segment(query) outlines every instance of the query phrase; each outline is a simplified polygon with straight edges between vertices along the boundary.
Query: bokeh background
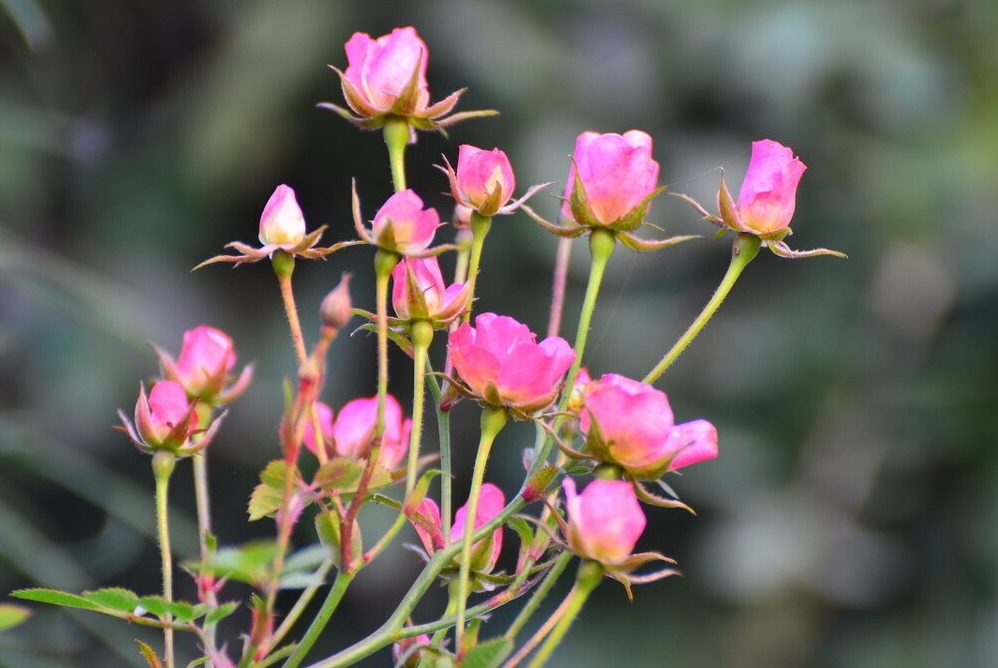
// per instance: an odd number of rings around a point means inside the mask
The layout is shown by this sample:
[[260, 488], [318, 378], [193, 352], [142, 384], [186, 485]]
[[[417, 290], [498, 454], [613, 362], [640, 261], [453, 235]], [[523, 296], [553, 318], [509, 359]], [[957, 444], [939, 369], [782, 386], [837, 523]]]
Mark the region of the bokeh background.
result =
[[[664, 185], [710, 203], [723, 170], [739, 184], [752, 140], [769, 137], [791, 146], [806, 162], [791, 246], [840, 248], [851, 258], [786, 261], [764, 253], [750, 267], [716, 320], [661, 381], [679, 418], [709, 417], [721, 432], [722, 457], [672, 481], [699, 516], [658, 509], [641, 546], [675, 556], [685, 576], [638, 588], [633, 605], [612, 582], [602, 586], [552, 664], [755, 668], [974, 668], [998, 665], [998, 400], [998, 245], [995, 234], [998, 193], [998, 4], [984, 0], [626, 0], [517, 0], [311, 1], [1, 0], [0, 5], [0, 593], [31, 585], [77, 590], [115, 584], [150, 593], [157, 588], [149, 460], [110, 427], [157, 368], [148, 340], [177, 351], [182, 331], [206, 322], [229, 332], [258, 375], [211, 450], [217, 533], [228, 544], [266, 535], [270, 525], [245, 522], [245, 501], [263, 464], [276, 456], [282, 380], [294, 372], [273, 275], [265, 265], [189, 271], [231, 240], [254, 241], [261, 207], [279, 182], [294, 187], [311, 226], [330, 224], [327, 240], [350, 239], [349, 180], [355, 177], [368, 216], [391, 191], [383, 144], [314, 104], [341, 100], [337, 77], [324, 65], [346, 66], [342, 45], [354, 30], [380, 35], [399, 25], [415, 25], [431, 49], [430, 86], [435, 99], [467, 85], [460, 109], [496, 108], [503, 116], [458, 124], [447, 138], [424, 134], [410, 153], [410, 181], [426, 200], [450, 215], [444, 176], [431, 167], [463, 143], [506, 149], [522, 184], [563, 180], [577, 133], [639, 128], [652, 133]], [[663, 196], [650, 216], [669, 233], [705, 232], [706, 238], [649, 256], [618, 250], [595, 317], [588, 367], [641, 377], [704, 304], [726, 267], [731, 238], [712, 241], [683, 202]], [[37, 607], [31, 622], [0, 636], [0, 665], [17, 667], [140, 665], [131, 638], [158, 638], [109, 619]], [[542, 331], [546, 321], [554, 240], [522, 215], [496, 221], [486, 249], [479, 307], [509, 313]], [[379, 623], [419, 564], [416, 555], [402, 550], [361, 579], [323, 644], [329, 650]], [[344, 270], [355, 271], [355, 304], [373, 305], [368, 250], [348, 249], [324, 263], [299, 263], [296, 279], [307, 332], [315, 340], [317, 303]], [[373, 391], [373, 344], [359, 333], [334, 343], [326, 401], [335, 406]], [[196, 554], [189, 481], [180, 466], [174, 494], [174, 536], [180, 556]], [[513, 430], [498, 447], [491, 474], [512, 493], [529, 430]], [[587, 268], [586, 249], [577, 246], [568, 308], [570, 323], [577, 312]], [[461, 405], [457, 443], [467, 466], [476, 413]], [[535, 208], [554, 217], [558, 201], [542, 194]], [[399, 370], [392, 389], [404, 395], [410, 381]], [[389, 665], [383, 654], [366, 665]]]

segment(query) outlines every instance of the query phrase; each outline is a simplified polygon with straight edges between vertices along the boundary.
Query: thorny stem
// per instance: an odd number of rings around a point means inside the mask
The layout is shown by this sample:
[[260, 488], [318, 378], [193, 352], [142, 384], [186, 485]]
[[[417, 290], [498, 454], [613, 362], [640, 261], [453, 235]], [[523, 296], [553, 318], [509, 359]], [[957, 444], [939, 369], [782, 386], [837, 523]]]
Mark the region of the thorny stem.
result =
[[599, 585], [603, 577], [602, 566], [595, 562], [586, 560], [581, 563], [576, 583], [566, 599], [568, 606], [562, 613], [556, 626], [530, 664], [530, 668], [538, 668], [546, 662], [573, 623], [591, 592]]
[[306, 348], [295, 301], [291, 281], [295, 260], [294, 256], [284, 251], [276, 251], [272, 258], [273, 267], [278, 280], [281, 296], [283, 301], [298, 364], [300, 366], [306, 362], [307, 356]]
[[398, 192], [406, 189], [405, 164], [404, 154], [410, 135], [410, 128], [405, 118], [399, 117], [391, 117], [386, 122], [383, 128], [383, 135], [388, 151], [394, 190]]
[[297, 668], [301, 663], [324, 629], [341, 601], [355, 574], [339, 571], [332, 585], [322, 606], [299, 643], [285, 664], [283, 668]]
[[[172, 557], [170, 545], [168, 514], [168, 490], [170, 477], [175, 467], [176, 457], [173, 453], [166, 450], [158, 450], [152, 456], [152, 466], [155, 482], [156, 510], [161, 562], [163, 598], [169, 603], [173, 601], [172, 568]], [[162, 617], [166, 625], [163, 630], [164, 634], [164, 660], [167, 668], [172, 668], [174, 664], [174, 630], [170, 625], [173, 617], [169, 612]]]
[[[461, 549], [461, 543], [454, 543], [436, 552], [412, 585], [390, 618], [385, 621], [381, 627], [367, 637], [333, 656], [310, 666], [310, 668], [341, 668], [351, 665], [393, 642], [398, 639], [409, 635], [403, 627], [415, 607], [437, 579], [440, 573], [451, 564], [453, 558]], [[518, 494], [497, 516], [477, 530], [472, 538], [473, 542], [489, 535], [527, 504], [522, 495]]]
[[470, 492], [466, 507], [465, 527], [462, 538], [459, 577], [457, 619], [455, 631], [456, 646], [460, 647], [464, 629], [466, 606], [468, 591], [471, 555], [473, 542], [474, 524], [476, 519], [479, 499], [489, 453], [496, 437], [506, 424], [509, 416], [503, 407], [484, 407], [481, 417], [481, 436], [474, 466]]
[[414, 366], [412, 422], [408, 455], [405, 494], [406, 499], [415, 487], [424, 416], [425, 390], [425, 372], [428, 350], [433, 338], [433, 327], [428, 321], [418, 321], [411, 324], [411, 337], [413, 346]]
[[733, 287], [743, 270], [756, 256], [760, 248], [760, 239], [754, 235], [739, 233], [734, 240], [730, 264], [720, 284], [709, 301], [691, 325], [649, 373], [643, 378], [643, 382], [654, 383], [672, 364], [700, 332], [721, 305]]

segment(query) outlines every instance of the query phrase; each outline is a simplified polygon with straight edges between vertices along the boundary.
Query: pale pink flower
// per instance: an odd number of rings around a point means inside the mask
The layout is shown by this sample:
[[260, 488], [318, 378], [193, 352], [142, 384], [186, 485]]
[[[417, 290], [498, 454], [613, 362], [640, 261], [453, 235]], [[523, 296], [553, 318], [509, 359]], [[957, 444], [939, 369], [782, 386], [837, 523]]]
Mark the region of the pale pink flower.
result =
[[[410, 518], [427, 553], [431, 555], [437, 550], [447, 547], [443, 537], [440, 511], [433, 499], [425, 498], [420, 502], [415, 512], [416, 518]], [[484, 483], [481, 488], [473, 527], [476, 531], [489, 522], [502, 511], [505, 505], [505, 498], [501, 489], [490, 483]], [[490, 572], [498, 559], [502, 545], [502, 527], [500, 526], [488, 537], [474, 544], [472, 549], [473, 555], [472, 570], [480, 572]], [[467, 513], [466, 505], [457, 510], [450, 532], [448, 544], [453, 544], [463, 539]]]
[[566, 498], [567, 524], [567, 539], [572, 550], [580, 556], [611, 566], [619, 564], [630, 556], [646, 525], [646, 519], [630, 482], [598, 479], [589, 483], [581, 493], [577, 495], [575, 481], [568, 477], [562, 483]]
[[471, 284], [459, 283], [446, 286], [436, 257], [424, 258], [406, 257], [394, 267], [392, 274], [393, 284], [392, 297], [393, 307], [398, 318], [405, 321], [428, 320], [436, 327], [446, 326], [455, 319], [469, 306]]
[[236, 353], [232, 339], [225, 333], [215, 328], [203, 325], [184, 332], [180, 354], [175, 362], [165, 350], [152, 346], [160, 360], [161, 371], [165, 379], [180, 383], [191, 397], [197, 396], [203, 401], [214, 404], [225, 403], [234, 399], [245, 390], [252, 377], [252, 365], [247, 366], [234, 382], [230, 374], [236, 362]]
[[[148, 434], [153, 440], [164, 441], [173, 429], [184, 422], [191, 410], [191, 403], [188, 399], [185, 389], [178, 383], [170, 381], [160, 381], [154, 385], [148, 396], [149, 418], [149, 429]], [[191, 434], [196, 427], [196, 421], [187, 425], [187, 435]]]
[[259, 240], [266, 247], [288, 249], [296, 247], [306, 238], [306, 225], [303, 214], [296, 200], [294, 191], [286, 185], [279, 185], [269, 199], [261, 216], [259, 231]]
[[366, 229], [361, 222], [359, 214], [359, 206], [354, 192], [355, 225], [360, 236], [368, 242], [386, 250], [401, 254], [417, 254], [429, 247], [440, 224], [439, 216], [434, 208], [424, 209], [422, 199], [412, 190], [404, 190], [393, 194], [376, 213], [370, 230]]
[[[355, 32], [345, 45], [348, 66], [343, 75], [344, 91], [347, 102], [358, 115], [369, 118], [395, 111], [400, 100], [412, 106], [412, 112], [425, 111], [429, 100], [426, 76], [428, 56], [427, 46], [412, 27], [395, 28], [390, 34], [373, 39], [366, 33]], [[411, 101], [405, 98], [415, 95]]]
[[741, 225], [740, 230], [762, 235], [772, 234], [788, 227], [795, 210], [796, 189], [806, 167], [793, 153], [791, 149], [769, 139], [753, 142], [750, 162], [740, 190], [736, 206], [737, 215]]
[[[333, 420], [334, 414], [331, 408], [326, 404], [322, 402], [315, 402], [316, 416], [319, 424], [321, 437], [321, 443], [324, 451], [327, 447], [327, 443], [331, 442], [333, 435]], [[319, 443], [316, 438], [314, 424], [311, 414], [306, 414], [304, 418], [305, 422], [303, 432], [303, 441], [306, 446], [313, 454], [317, 454]]]
[[509, 407], [524, 413], [531, 413], [549, 405], [560, 391], [564, 376], [575, 359], [575, 353], [567, 342], [559, 337], [548, 337], [538, 344], [534, 333], [526, 326], [512, 318], [484, 312], [475, 318], [475, 328], [466, 322], [450, 334], [449, 349], [455, 370], [474, 393], [489, 404]]
[[[357, 399], [349, 402], [340, 409], [332, 428], [334, 448], [337, 455], [354, 459], [362, 459], [368, 457], [376, 424], [378, 400], [376, 396], [371, 398]], [[389, 471], [396, 469], [406, 455], [412, 423], [411, 419], [403, 419], [402, 407], [393, 396], [388, 395], [385, 402], [384, 419], [385, 425], [379, 459], [379, 463]]]
[[718, 455], [717, 431], [707, 420], [698, 420], [676, 425], [666, 394], [650, 385], [615, 374], [607, 374], [587, 387], [580, 416], [580, 428], [587, 435], [590, 452], [599, 458], [619, 465], [635, 477], [654, 480], [666, 472], [676, 470], [695, 463], [714, 458]]
[[585, 132], [578, 137], [565, 191], [565, 201], [562, 211], [565, 216], [573, 219], [577, 224], [589, 227], [606, 227], [616, 231], [632, 231], [641, 225], [652, 198], [657, 192], [659, 165], [652, 157], [652, 138], [642, 131], [633, 130], [624, 134]]

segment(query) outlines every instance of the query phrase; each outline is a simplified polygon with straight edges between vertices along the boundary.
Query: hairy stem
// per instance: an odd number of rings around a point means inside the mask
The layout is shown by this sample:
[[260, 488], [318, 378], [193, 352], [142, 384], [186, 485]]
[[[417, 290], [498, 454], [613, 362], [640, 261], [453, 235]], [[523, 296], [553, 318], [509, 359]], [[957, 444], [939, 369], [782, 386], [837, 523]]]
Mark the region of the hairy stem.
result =
[[[156, 510], [161, 562], [163, 599], [170, 603], [173, 599], [172, 556], [170, 545], [168, 514], [168, 491], [170, 478], [175, 467], [176, 459], [174, 454], [166, 450], [159, 450], [153, 454], [152, 465], [155, 482], [155, 494]], [[164, 627], [164, 660], [167, 668], [172, 668], [174, 664], [174, 637], [173, 628], [169, 626], [173, 617], [167, 612], [163, 618], [167, 626]]]

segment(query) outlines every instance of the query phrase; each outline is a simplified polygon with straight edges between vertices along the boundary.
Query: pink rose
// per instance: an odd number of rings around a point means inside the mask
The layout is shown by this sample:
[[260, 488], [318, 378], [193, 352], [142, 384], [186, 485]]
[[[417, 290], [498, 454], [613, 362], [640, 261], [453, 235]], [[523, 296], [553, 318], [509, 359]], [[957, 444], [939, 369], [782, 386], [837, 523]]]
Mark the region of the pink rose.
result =
[[402, 254], [417, 253], [424, 250], [431, 244], [436, 230], [440, 224], [439, 216], [434, 208], [424, 209], [422, 200], [411, 190], [405, 190], [393, 194], [378, 211], [372, 223], [372, 234], [366, 235], [369, 241], [382, 248]]
[[615, 374], [607, 374], [588, 386], [585, 392], [580, 421], [581, 430], [587, 435], [590, 449], [597, 457], [619, 465], [637, 478], [656, 479], [668, 471], [673, 471], [698, 462], [715, 458], [718, 453], [716, 428], [704, 419], [676, 425], [666, 394], [649, 385]]
[[[447, 547], [443, 538], [441, 518], [439, 508], [433, 500], [426, 498], [418, 506], [415, 513], [416, 517], [411, 520], [427, 553], [431, 555], [437, 550]], [[473, 526], [476, 531], [489, 522], [502, 511], [505, 505], [505, 498], [501, 489], [490, 483], [485, 483], [481, 488], [477, 510]], [[498, 527], [491, 536], [475, 543], [472, 548], [472, 570], [479, 572], [490, 572], [498, 559], [502, 544], [502, 527]], [[457, 510], [450, 532], [449, 543], [454, 544], [463, 539], [467, 513], [466, 505]]]
[[236, 355], [232, 339], [222, 331], [208, 326], [200, 326], [192, 330], [185, 331], [180, 353], [176, 362], [176, 369], [179, 381], [193, 394], [200, 394], [205, 391], [209, 394], [216, 394], [223, 386], [229, 372], [236, 363]]
[[[333, 436], [333, 411], [328, 405], [322, 402], [316, 402], [315, 407], [321, 435], [321, 441], [323, 449], [326, 449]], [[303, 440], [306, 446], [313, 454], [317, 454], [319, 444], [316, 439], [314, 423], [310, 414], [306, 414], [303, 432]]]
[[764, 235], [774, 233], [788, 227], [795, 210], [796, 189], [806, 167], [793, 153], [791, 149], [769, 139], [753, 142], [750, 162], [737, 200], [736, 209], [741, 231]]
[[449, 349], [455, 370], [475, 394], [491, 404], [510, 407], [525, 413], [534, 412], [550, 404], [558, 394], [565, 374], [574, 361], [575, 353], [566, 341], [559, 337], [549, 337], [537, 344], [535, 335], [524, 325], [512, 318], [484, 312], [476, 317], [475, 328], [466, 322], [450, 334]]
[[659, 165], [651, 156], [653, 139], [642, 131], [633, 130], [624, 134], [585, 132], [578, 137], [565, 191], [564, 215], [573, 219], [580, 225], [591, 227], [607, 227], [614, 230], [631, 231], [640, 226], [650, 204], [650, 198], [656, 193]]
[[201, 401], [216, 405], [229, 402], [244, 392], [252, 377], [252, 365], [248, 365], [234, 382], [230, 374], [236, 362], [236, 353], [232, 339], [220, 330], [203, 325], [184, 332], [180, 354], [175, 361], [169, 353], [155, 346], [151, 346], [159, 357], [162, 376], [166, 379], [179, 383], [184, 387], [190, 397], [198, 397]]
[[470, 285], [466, 283], [446, 286], [436, 257], [418, 258], [408, 257], [399, 262], [392, 271], [393, 286], [392, 295], [393, 307], [398, 318], [402, 320], [428, 320], [436, 326], [445, 326], [454, 320], [468, 307], [470, 296]]
[[512, 198], [515, 188], [515, 179], [511, 165], [505, 153], [497, 148], [487, 151], [466, 144], [460, 146], [456, 172], [447, 165], [452, 195], [458, 204], [478, 211], [483, 216], [490, 217], [496, 214]]
[[562, 483], [566, 498], [568, 542], [572, 550], [581, 557], [594, 560], [609, 566], [619, 564], [630, 556], [646, 525], [646, 519], [630, 482], [595, 479], [578, 495], [575, 482], [572, 478], [566, 478]]
[[187, 421], [185, 437], [190, 435], [197, 426], [196, 421], [187, 420], [191, 409], [191, 404], [183, 387], [178, 383], [170, 381], [160, 381], [155, 384], [149, 394], [148, 401], [149, 417], [147, 434], [150, 440], [165, 441], [174, 428]]
[[[376, 423], [378, 401], [376, 397], [352, 400], [340, 409], [332, 428], [332, 434], [336, 455], [355, 459], [362, 459], [368, 456]], [[379, 463], [389, 471], [396, 469], [406, 455], [412, 423], [411, 419], [403, 419], [402, 408], [394, 396], [388, 395], [385, 404], [384, 419], [385, 425], [379, 459]]]
[[[373, 39], [366, 33], [354, 33], [345, 46], [348, 66], [342, 77], [345, 98], [350, 107], [359, 115], [366, 118], [376, 117], [392, 112], [418, 113], [426, 110], [429, 99], [426, 77], [428, 49], [413, 27], [395, 28], [390, 34]], [[402, 110], [399, 106], [408, 106], [412, 109]]]
[[294, 192], [291, 188], [285, 185], [279, 185], [269, 199], [261, 216], [259, 232], [259, 241], [266, 247], [280, 248], [285, 250], [289, 250], [300, 244], [306, 236], [306, 225], [303, 214], [296, 200]]

